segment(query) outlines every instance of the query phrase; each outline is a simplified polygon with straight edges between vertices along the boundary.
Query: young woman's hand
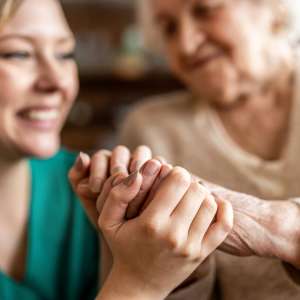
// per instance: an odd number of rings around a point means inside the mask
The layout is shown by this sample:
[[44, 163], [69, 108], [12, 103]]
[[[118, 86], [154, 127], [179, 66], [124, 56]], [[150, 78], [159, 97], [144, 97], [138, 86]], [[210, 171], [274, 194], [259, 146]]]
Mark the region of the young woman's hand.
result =
[[126, 212], [129, 204], [139, 193], [143, 181], [141, 173], [136, 172], [111, 189], [103, 206], [98, 223], [111, 250], [114, 258], [112, 270], [102, 291], [99, 299], [162, 299], [193, 272], [204, 259], [222, 243], [232, 228], [233, 220], [233, 214], [231, 206], [227, 201], [221, 200], [216, 201], [199, 183], [192, 181], [190, 174], [182, 168], [175, 167], [164, 179], [157, 188], [151, 200], [139, 216], [130, 220], [126, 220]]
[[101, 150], [97, 152], [91, 157], [83, 152], [79, 154], [75, 163], [69, 172], [69, 179], [74, 190], [80, 199], [92, 223], [97, 227], [98, 212], [96, 208], [96, 201], [101, 191], [106, 180], [111, 176], [121, 176], [126, 177], [128, 174], [137, 170], [143, 165], [145, 161], [151, 159], [152, 155], [151, 150], [145, 146], [138, 146], [132, 154], [125, 146], [118, 146], [111, 151], [105, 150]]

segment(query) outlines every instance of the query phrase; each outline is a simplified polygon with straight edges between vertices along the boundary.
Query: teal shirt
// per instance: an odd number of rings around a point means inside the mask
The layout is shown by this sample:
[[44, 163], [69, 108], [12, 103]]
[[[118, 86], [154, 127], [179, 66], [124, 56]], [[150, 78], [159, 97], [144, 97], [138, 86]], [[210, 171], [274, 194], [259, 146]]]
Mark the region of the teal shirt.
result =
[[28, 228], [28, 238], [26, 268], [24, 281], [18, 282], [0, 272], [0, 300], [43, 300], [94, 299], [97, 289], [98, 261], [98, 241], [96, 233], [90, 224], [76, 196], [73, 192], [68, 181], [67, 174], [76, 156], [66, 151], [62, 150], [51, 159], [43, 160], [34, 159], [29, 161], [32, 174], [31, 199]]

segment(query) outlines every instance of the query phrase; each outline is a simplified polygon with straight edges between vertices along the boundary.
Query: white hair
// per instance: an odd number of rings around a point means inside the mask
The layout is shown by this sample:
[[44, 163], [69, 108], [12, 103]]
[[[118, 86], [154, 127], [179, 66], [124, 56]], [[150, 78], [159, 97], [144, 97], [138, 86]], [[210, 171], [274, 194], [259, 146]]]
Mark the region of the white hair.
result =
[[[143, 36], [145, 48], [151, 51], [160, 52], [162, 48], [162, 41], [160, 37], [155, 28], [151, 6], [149, 0], [137, 0], [138, 14], [138, 20], [141, 26], [142, 36]], [[275, 5], [278, 1], [287, 12], [288, 25], [289, 25], [286, 31], [289, 39], [292, 44], [300, 45], [300, 0], [267, 0], [271, 2], [270, 5]]]
[[284, 6], [285, 4], [287, 9], [288, 10], [290, 23], [289, 36], [292, 41], [295, 42], [299, 43], [300, 41], [300, 1], [298, 0], [285, 0]]

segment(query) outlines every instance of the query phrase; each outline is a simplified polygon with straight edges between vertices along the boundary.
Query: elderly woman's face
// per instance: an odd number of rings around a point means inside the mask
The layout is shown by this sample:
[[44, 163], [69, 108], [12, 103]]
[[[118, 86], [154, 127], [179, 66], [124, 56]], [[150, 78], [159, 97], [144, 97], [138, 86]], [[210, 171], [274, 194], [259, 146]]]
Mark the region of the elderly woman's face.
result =
[[236, 101], [241, 96], [255, 90], [268, 79], [269, 75], [270, 60], [268, 56], [269, 51], [276, 51], [270, 48], [273, 35], [273, 28], [274, 18], [269, 5], [250, 0], [152, 0], [154, 17], [164, 38], [167, 54], [172, 70], [195, 92], [200, 96], [216, 102], [220, 105], [229, 105]]
[[22, 4], [14, 17], [0, 29], [0, 37], [0, 153], [7, 151], [23, 156], [49, 157], [58, 150], [60, 143], [60, 131], [72, 104], [77, 94], [78, 88], [77, 68], [73, 57], [75, 42], [72, 34], [66, 22], [58, 1], [50, 0], [26, 0]]

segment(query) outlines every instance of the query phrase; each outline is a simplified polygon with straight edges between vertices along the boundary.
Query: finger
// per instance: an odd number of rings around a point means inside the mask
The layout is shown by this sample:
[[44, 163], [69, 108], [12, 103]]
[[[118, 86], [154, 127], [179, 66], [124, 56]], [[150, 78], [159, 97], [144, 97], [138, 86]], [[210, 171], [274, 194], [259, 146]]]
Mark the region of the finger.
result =
[[106, 200], [112, 188], [117, 185], [123, 180], [127, 177], [127, 174], [121, 173], [119, 173], [112, 176], [108, 179], [105, 182], [101, 191], [100, 195], [98, 196], [96, 205], [98, 213], [100, 214], [101, 213]]
[[113, 175], [119, 173], [124, 173], [128, 174], [128, 169], [130, 158], [130, 152], [128, 148], [124, 146], [120, 145], [121, 146], [117, 146], [113, 151], [111, 156], [110, 167], [110, 174]]
[[105, 203], [101, 214], [99, 218], [99, 225], [102, 230], [106, 231], [117, 230], [121, 224], [125, 221], [126, 212], [128, 205], [134, 198], [137, 194], [141, 186], [142, 182], [142, 177], [139, 172], [135, 172], [129, 176], [121, 183], [113, 188], [110, 192]]
[[207, 196], [206, 192], [201, 185], [196, 182], [192, 182], [189, 188], [182, 199], [172, 213], [171, 218], [172, 225], [171, 225], [173, 229], [179, 228], [183, 231], [188, 235], [190, 227], [201, 206], [203, 202]]
[[160, 156], [156, 156], [153, 158], [161, 162], [161, 164], [167, 164], [167, 161], [164, 157]]
[[137, 216], [141, 207], [146, 199], [147, 196], [150, 189], [158, 175], [160, 171], [161, 167], [161, 165], [159, 161], [155, 160], [151, 160], [147, 161], [141, 169], [140, 171], [142, 175], [143, 179], [142, 185], [140, 190], [138, 194], [135, 198], [130, 204], [127, 211], [127, 218], [129, 219]]
[[233, 219], [234, 217], [232, 205], [227, 201], [223, 199], [216, 197], [215, 199], [217, 203], [218, 207], [216, 218], [216, 222], [212, 224], [206, 233], [203, 240], [203, 251], [205, 256], [209, 255], [213, 251], [224, 241], [230, 232], [233, 226]]
[[111, 154], [110, 151], [106, 150], [100, 150], [93, 155], [91, 161], [91, 166], [89, 182], [89, 186], [92, 192], [96, 194], [100, 192], [103, 184], [106, 179], [108, 176], [110, 158]]
[[88, 179], [86, 179], [86, 181], [79, 184], [77, 188], [76, 192], [78, 195], [81, 203], [84, 209], [92, 224], [97, 228], [98, 213], [96, 209], [95, 196], [91, 191], [88, 184]]
[[146, 209], [146, 208], [152, 200], [154, 196], [157, 191], [159, 186], [164, 179], [169, 175], [172, 169], [172, 166], [170, 165], [162, 165], [160, 172], [157, 177], [153, 185], [150, 190], [149, 195], [148, 195], [146, 200], [142, 206], [141, 210], [140, 208], [140, 213]]
[[81, 152], [80, 152], [74, 164], [70, 170], [68, 176], [70, 182], [74, 190], [76, 190], [77, 186], [81, 180], [85, 178], [88, 174], [90, 166], [90, 158], [88, 154]]
[[216, 202], [211, 194], [208, 194], [206, 190], [202, 185], [202, 189], [205, 195], [199, 210], [198, 211], [190, 227], [189, 236], [189, 240], [197, 241], [199, 245], [199, 250], [201, 246], [202, 245], [202, 241], [208, 229], [214, 220], [215, 217], [217, 212], [217, 206]]
[[150, 148], [146, 146], [143, 145], [136, 148], [131, 157], [131, 160], [129, 169], [130, 173], [139, 170], [144, 164], [144, 163], [152, 158], [152, 152]]
[[143, 213], [144, 215], [150, 214], [150, 216], [159, 215], [166, 218], [166, 217], [170, 216], [173, 211], [180, 201], [188, 189], [190, 185], [191, 181], [191, 176], [188, 171], [184, 169], [176, 166], [164, 180], [159, 187], [153, 199]]

